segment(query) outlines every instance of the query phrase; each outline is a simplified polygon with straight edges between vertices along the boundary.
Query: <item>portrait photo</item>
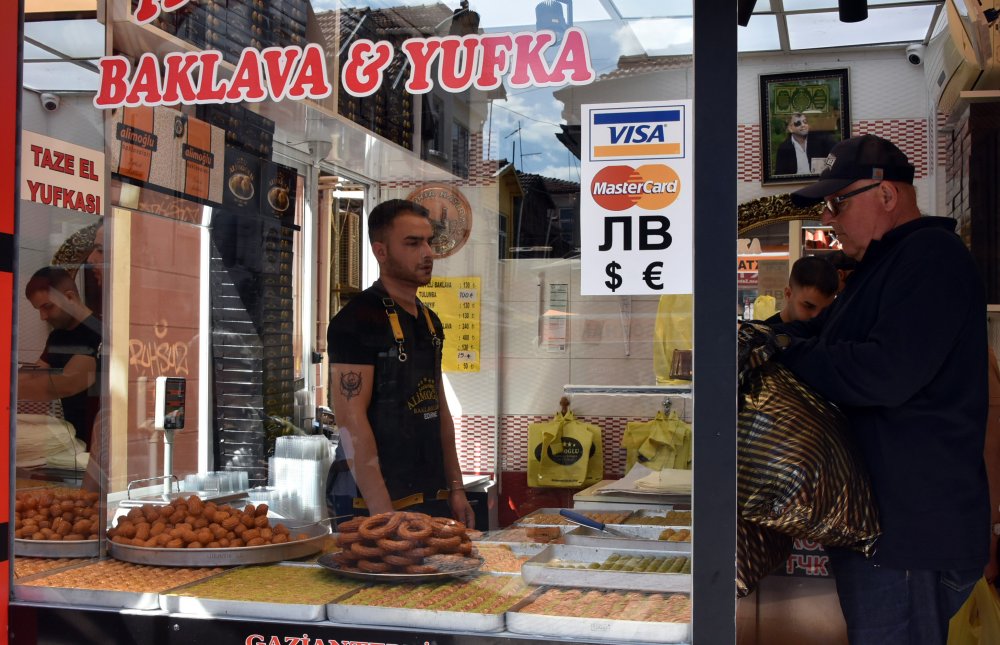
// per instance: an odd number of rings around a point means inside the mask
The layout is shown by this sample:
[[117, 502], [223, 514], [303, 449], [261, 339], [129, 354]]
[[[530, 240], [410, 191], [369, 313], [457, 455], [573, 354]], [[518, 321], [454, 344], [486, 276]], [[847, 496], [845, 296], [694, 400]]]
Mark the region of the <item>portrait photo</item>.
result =
[[792, 183], [813, 180], [822, 170], [828, 154], [836, 143], [850, 136], [850, 122], [848, 76], [847, 68], [809, 72], [766, 75], [760, 75], [761, 136], [763, 171], [763, 183]]

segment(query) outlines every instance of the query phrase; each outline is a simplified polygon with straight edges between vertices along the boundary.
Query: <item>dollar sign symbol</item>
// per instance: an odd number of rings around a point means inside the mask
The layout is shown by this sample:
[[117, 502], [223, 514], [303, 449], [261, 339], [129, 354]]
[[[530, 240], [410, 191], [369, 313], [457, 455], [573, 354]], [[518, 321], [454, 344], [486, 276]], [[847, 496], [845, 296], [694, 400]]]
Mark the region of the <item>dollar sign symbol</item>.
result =
[[611, 261], [606, 268], [606, 274], [612, 279], [605, 281], [606, 286], [613, 292], [623, 284], [623, 278], [616, 272], [623, 267], [615, 261]]

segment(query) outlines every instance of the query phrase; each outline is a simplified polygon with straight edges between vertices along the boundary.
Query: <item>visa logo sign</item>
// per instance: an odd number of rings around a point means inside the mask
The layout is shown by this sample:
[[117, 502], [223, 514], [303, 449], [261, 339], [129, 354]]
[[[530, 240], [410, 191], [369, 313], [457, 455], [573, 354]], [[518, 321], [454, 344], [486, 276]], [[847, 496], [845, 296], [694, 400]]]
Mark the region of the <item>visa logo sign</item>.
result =
[[596, 110], [591, 112], [590, 135], [591, 159], [641, 158], [648, 157], [684, 157], [684, 106], [637, 110]]
[[637, 126], [631, 125], [619, 127], [613, 126], [610, 127], [612, 144], [625, 143], [650, 143], [654, 142], [665, 143], [664, 129], [662, 125], [650, 126], [646, 124]]

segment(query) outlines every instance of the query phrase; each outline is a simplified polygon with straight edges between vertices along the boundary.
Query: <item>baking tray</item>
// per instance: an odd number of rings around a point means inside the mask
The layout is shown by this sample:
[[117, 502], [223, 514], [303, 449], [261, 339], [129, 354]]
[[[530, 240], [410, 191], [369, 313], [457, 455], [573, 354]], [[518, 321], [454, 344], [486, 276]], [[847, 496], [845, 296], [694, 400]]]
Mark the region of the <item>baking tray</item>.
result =
[[508, 611], [505, 619], [507, 630], [516, 633], [548, 636], [608, 640], [619, 643], [644, 642], [669, 643], [682, 643], [690, 641], [690, 624], [589, 618], [520, 613], [516, 611]]
[[451, 578], [475, 574], [482, 568], [484, 562], [483, 558], [466, 558], [477, 561], [477, 565], [462, 568], [423, 574], [389, 573], [371, 573], [360, 571], [344, 570], [334, 557], [333, 553], [321, 555], [317, 560], [317, 564], [326, 569], [346, 578], [370, 582], [409, 583], [416, 583], [440, 581]]
[[139, 547], [112, 542], [108, 542], [109, 554], [116, 559], [137, 564], [192, 567], [207, 566], [236, 566], [240, 565], [272, 563], [311, 555], [321, 550], [325, 539], [331, 532], [325, 521], [292, 529], [296, 533], [305, 533], [310, 536], [308, 539], [276, 544], [247, 547], [229, 548], [203, 548], [199, 549]]
[[212, 580], [225, 583], [227, 578], [232, 578], [232, 585], [237, 589], [244, 584], [247, 575], [259, 576], [256, 586], [273, 584], [276, 568], [293, 572], [300, 572], [305, 576], [311, 576], [315, 572], [325, 576], [319, 567], [296, 564], [278, 564], [261, 567], [246, 567], [222, 573], [212, 578], [195, 582], [159, 595], [159, 607], [167, 612], [203, 616], [224, 616], [293, 621], [321, 621], [327, 619], [327, 604], [353, 592], [359, 587], [359, 583], [338, 583], [345, 588], [341, 591], [331, 589], [326, 599], [314, 604], [294, 602], [271, 602], [241, 599], [237, 590], [230, 599], [201, 597], [197, 595], [199, 587]]
[[[369, 605], [354, 605], [338, 603], [332, 603], [327, 606], [329, 620], [340, 623], [417, 628], [470, 632], [492, 632], [503, 631], [505, 624], [505, 611], [489, 614], [472, 612], [392, 607]], [[520, 601], [512, 601], [512, 606], [516, 606]], [[496, 578], [494, 574], [483, 574]], [[510, 580], [510, 576], [502, 576]], [[529, 595], [525, 589], [525, 596]]]
[[95, 557], [99, 555], [99, 540], [81, 540], [71, 541], [14, 539], [14, 556], [52, 558], [66, 558]]
[[680, 512], [687, 513], [690, 518], [692, 514], [690, 509], [674, 509], [652, 510], [647, 509], [643, 510], [638, 510], [633, 513], [630, 518], [633, 521], [627, 526], [659, 526], [662, 528], [674, 527], [672, 528], [691, 528], [691, 524], [680, 524], [676, 523], [670, 524], [643, 524], [640, 520], [644, 518], [655, 517], [663, 518], [670, 512]]
[[[561, 508], [540, 508], [518, 519], [513, 525], [517, 527], [552, 526], [572, 526], [578, 526], [560, 515]], [[577, 513], [593, 518], [593, 514], [598, 513], [611, 513], [629, 515], [635, 514], [633, 511], [626, 511], [619, 507], [610, 507], [608, 508], [591, 508], [576, 510]], [[562, 521], [554, 521], [540, 522], [534, 521], [541, 515], [550, 515], [548, 514], [559, 516]], [[614, 522], [609, 524], [618, 524], [621, 522]]]
[[588, 527], [580, 526], [564, 535], [564, 543], [570, 545], [592, 546], [610, 549], [638, 549], [656, 551], [665, 551], [691, 553], [691, 541], [686, 542], [663, 540], [658, 540], [659, 536], [666, 528], [683, 529], [689, 529], [689, 527], [667, 527], [639, 525], [606, 525], [620, 532], [630, 534], [635, 537], [631, 539], [614, 535]]
[[607, 549], [598, 547], [569, 545], [551, 545], [522, 566], [522, 577], [529, 584], [663, 592], [691, 592], [691, 574], [671, 573], [652, 573], [560, 568], [546, 566], [549, 562], [556, 559], [583, 563], [604, 562], [610, 555], [663, 557], [670, 556], [691, 557], [690, 552], [628, 549]]
[[332, 621], [341, 623], [445, 630], [479, 632], [496, 632], [503, 631], [505, 624], [504, 613], [490, 614], [387, 607], [334, 604], [327, 605], [328, 618]]
[[[57, 571], [47, 571], [16, 580], [13, 589], [14, 597], [21, 600], [52, 604], [63, 604], [120, 609], [137, 609], [146, 610], [159, 608], [159, 592], [135, 592], [86, 588], [33, 586], [31, 582], [53, 575]], [[60, 569], [57, 573], [63, 573], [69, 570], [90, 566], [94, 562], [88, 562]]]

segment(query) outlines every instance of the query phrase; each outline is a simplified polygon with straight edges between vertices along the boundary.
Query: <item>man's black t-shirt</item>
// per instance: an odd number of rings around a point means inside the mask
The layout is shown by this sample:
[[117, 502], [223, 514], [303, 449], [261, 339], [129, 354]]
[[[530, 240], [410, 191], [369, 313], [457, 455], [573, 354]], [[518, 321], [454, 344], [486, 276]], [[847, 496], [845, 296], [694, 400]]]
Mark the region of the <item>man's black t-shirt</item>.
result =
[[[435, 340], [443, 343], [444, 335], [440, 319], [428, 309], [434, 329], [433, 336], [428, 326], [423, 304], [419, 303], [416, 318], [389, 300], [380, 283], [376, 284], [353, 298], [332, 320], [328, 332], [329, 355], [332, 364], [373, 365], [375, 370], [372, 396], [367, 415], [375, 437], [382, 475], [391, 498], [396, 501], [414, 493], [435, 494], [446, 486], [441, 439], [441, 398], [437, 378], [440, 369], [441, 351]], [[395, 311], [403, 333], [402, 350], [407, 359], [400, 361], [400, 345], [394, 337], [387, 312]], [[338, 382], [331, 387], [342, 387]]]
[[[45, 348], [40, 359], [54, 369], [63, 369], [74, 356], [80, 355], [93, 357], [99, 366], [101, 341], [101, 322], [91, 315], [71, 330], [54, 329], [48, 336]], [[97, 367], [94, 384], [90, 388], [61, 399], [64, 417], [75, 429], [76, 436], [85, 442], [89, 451], [92, 429], [100, 407], [100, 383], [97, 374], [101, 370]]]

